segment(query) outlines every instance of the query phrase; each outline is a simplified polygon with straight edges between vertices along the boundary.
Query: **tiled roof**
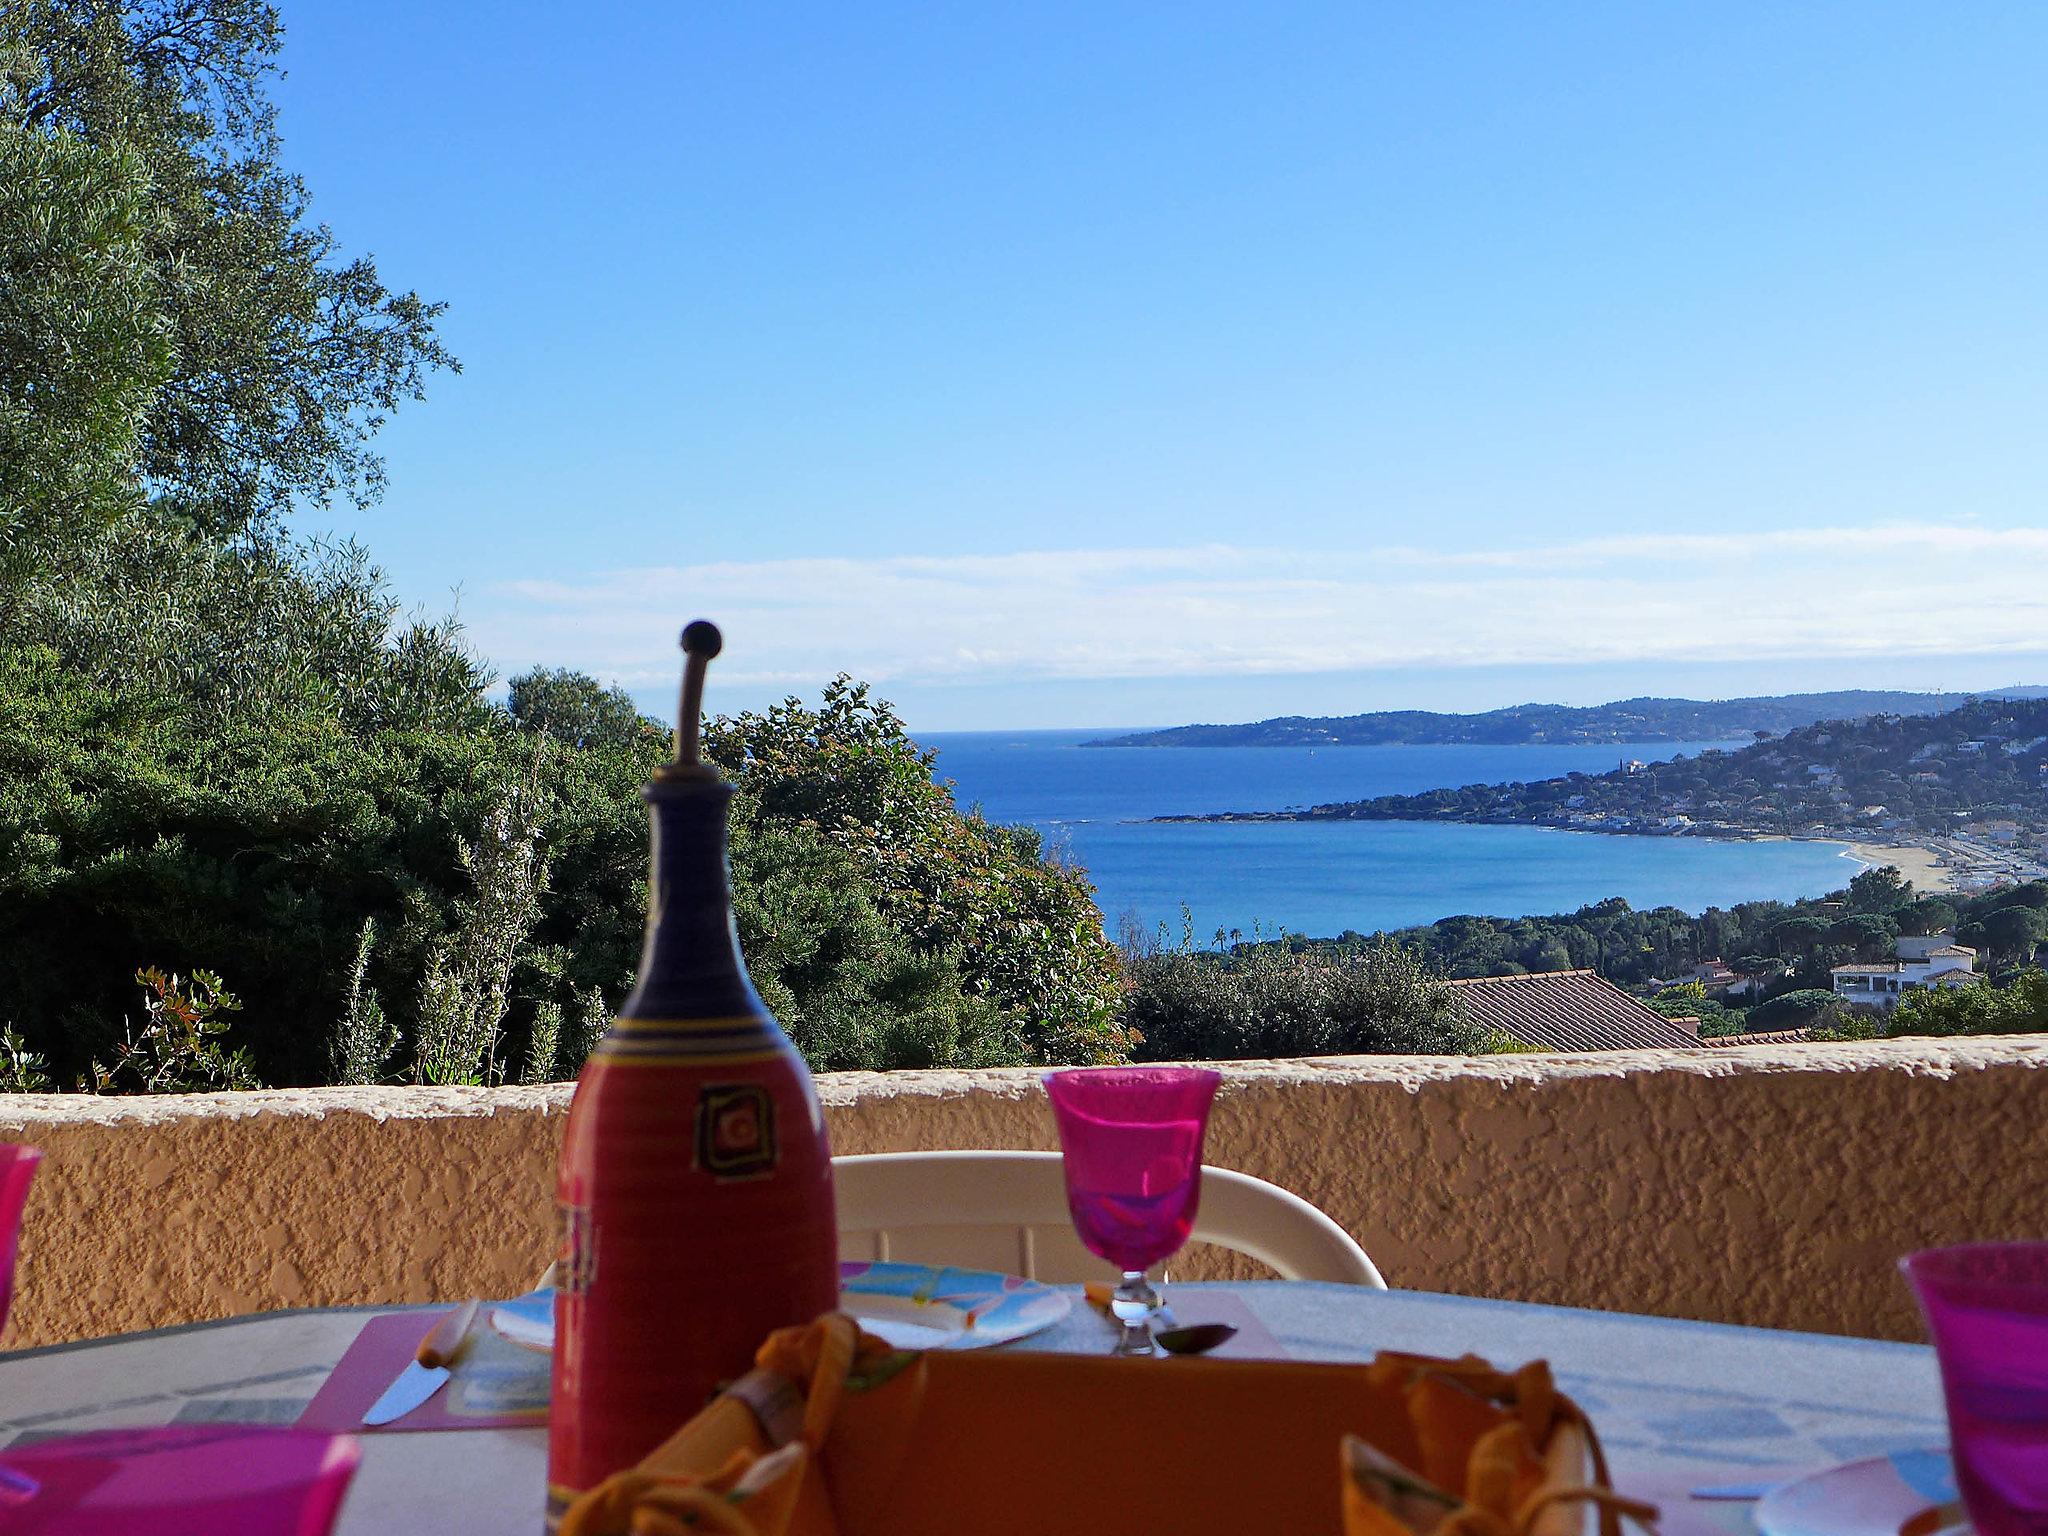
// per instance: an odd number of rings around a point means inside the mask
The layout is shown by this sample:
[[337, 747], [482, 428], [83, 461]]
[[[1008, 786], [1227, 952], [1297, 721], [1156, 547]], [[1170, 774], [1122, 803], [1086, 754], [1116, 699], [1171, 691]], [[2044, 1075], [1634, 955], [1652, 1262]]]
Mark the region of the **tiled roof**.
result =
[[1776, 1044], [1808, 1041], [1811, 1033], [1806, 1027], [1776, 1031], [1759, 1031], [1733, 1035], [1703, 1038], [1699, 1043], [1708, 1047], [1729, 1047], [1764, 1044]]
[[1587, 969], [1452, 981], [1453, 986], [1469, 1018], [1482, 1026], [1498, 1030], [1527, 1045], [1554, 1051], [1578, 1052], [1654, 1048], [1698, 1048], [1697, 1031], [1657, 1013]]
[[1961, 956], [1974, 958], [1978, 952], [1974, 949], [1969, 947], [1957, 945], [1950, 945], [1933, 949], [1926, 952], [1929, 958], [1937, 956]]

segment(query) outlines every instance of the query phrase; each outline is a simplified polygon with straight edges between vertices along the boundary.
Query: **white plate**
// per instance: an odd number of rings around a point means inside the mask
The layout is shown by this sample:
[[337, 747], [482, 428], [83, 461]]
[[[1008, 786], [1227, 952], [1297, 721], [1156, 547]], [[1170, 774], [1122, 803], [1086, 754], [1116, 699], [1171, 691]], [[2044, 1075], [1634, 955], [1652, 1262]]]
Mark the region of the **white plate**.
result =
[[[860, 1321], [864, 1329], [904, 1349], [973, 1349], [1005, 1343], [1036, 1333], [1068, 1315], [1072, 1297], [1032, 1280], [987, 1271], [912, 1264], [854, 1262], [841, 1264], [841, 1307]], [[551, 1351], [554, 1333], [553, 1290], [541, 1290], [494, 1307], [491, 1325], [510, 1342], [539, 1351]]]
[[1910, 1525], [1910, 1536], [1965, 1536], [1970, 1529], [1960, 1502], [1947, 1450], [1929, 1448], [1856, 1461], [1777, 1487], [1760, 1500], [1755, 1509], [1756, 1524], [1763, 1536], [1906, 1536]]

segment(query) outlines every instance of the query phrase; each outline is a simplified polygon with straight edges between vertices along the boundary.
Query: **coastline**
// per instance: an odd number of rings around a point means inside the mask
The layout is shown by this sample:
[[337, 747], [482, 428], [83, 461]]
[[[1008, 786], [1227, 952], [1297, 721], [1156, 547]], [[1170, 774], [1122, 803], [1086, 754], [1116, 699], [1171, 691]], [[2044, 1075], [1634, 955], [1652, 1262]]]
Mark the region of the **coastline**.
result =
[[[1809, 842], [1834, 846], [1863, 869], [1893, 866], [1922, 895], [1953, 894], [2006, 871], [2000, 854], [1986, 849], [1980, 859], [1975, 850], [1950, 838], [1939, 843], [1918, 841], [1891, 843], [1859, 840], [1849, 835], [1793, 834], [1759, 831], [1704, 832], [1695, 828], [1683, 834], [1590, 827], [1559, 827], [1555, 823], [1505, 818], [1461, 817], [1457, 818], [1357, 818], [1367, 820], [1452, 821], [1468, 825], [1530, 826], [1561, 832], [1608, 836], [1658, 837], [1679, 835], [1725, 842]], [[1214, 823], [1322, 820], [1288, 813], [1255, 812], [1157, 816], [1143, 819], [1160, 823]]]
[[1948, 864], [1938, 849], [1922, 843], [1885, 844], [1823, 837], [1806, 840], [1836, 843], [1844, 848], [1846, 857], [1858, 862], [1866, 869], [1893, 866], [1922, 895], [1953, 893], [1959, 889], [1959, 870]]

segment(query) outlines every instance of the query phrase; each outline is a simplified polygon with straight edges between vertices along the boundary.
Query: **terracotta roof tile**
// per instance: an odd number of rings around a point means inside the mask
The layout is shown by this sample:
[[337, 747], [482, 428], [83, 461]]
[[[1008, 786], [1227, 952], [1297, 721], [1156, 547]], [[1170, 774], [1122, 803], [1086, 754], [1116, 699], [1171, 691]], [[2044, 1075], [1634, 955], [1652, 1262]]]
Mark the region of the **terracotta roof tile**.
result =
[[1731, 1047], [1762, 1044], [1777, 1044], [1809, 1041], [1811, 1032], [1806, 1027], [1775, 1031], [1758, 1031], [1734, 1035], [1704, 1038], [1698, 1043], [1708, 1047]]
[[1450, 983], [1472, 1021], [1540, 1049], [1569, 1052], [1656, 1048], [1697, 1048], [1701, 1043], [1696, 1030], [1657, 1013], [1587, 969], [1454, 981]]

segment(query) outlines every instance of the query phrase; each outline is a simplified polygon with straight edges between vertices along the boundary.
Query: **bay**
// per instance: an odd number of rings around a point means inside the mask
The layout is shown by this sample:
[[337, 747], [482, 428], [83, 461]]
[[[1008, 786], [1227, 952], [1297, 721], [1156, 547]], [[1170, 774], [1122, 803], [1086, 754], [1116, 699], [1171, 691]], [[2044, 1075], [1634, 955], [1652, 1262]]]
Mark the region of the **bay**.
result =
[[1127, 921], [1180, 936], [1185, 904], [1198, 942], [1220, 930], [1332, 934], [1409, 926], [1460, 914], [1511, 916], [1564, 912], [1617, 895], [1639, 908], [1671, 904], [1693, 912], [1746, 900], [1806, 897], [1841, 887], [1860, 867], [1840, 844], [1612, 835], [1540, 828], [1397, 822], [1155, 823], [1153, 816], [1286, 809], [1392, 793], [1608, 770], [1629, 757], [1650, 761], [1697, 752], [1718, 743], [1478, 746], [1084, 748], [1081, 743], [1112, 731], [928, 732], [919, 741], [937, 752], [936, 777], [953, 780], [957, 799], [995, 820], [1033, 825], [1053, 852], [1088, 869], [1112, 935]]

